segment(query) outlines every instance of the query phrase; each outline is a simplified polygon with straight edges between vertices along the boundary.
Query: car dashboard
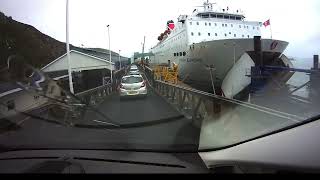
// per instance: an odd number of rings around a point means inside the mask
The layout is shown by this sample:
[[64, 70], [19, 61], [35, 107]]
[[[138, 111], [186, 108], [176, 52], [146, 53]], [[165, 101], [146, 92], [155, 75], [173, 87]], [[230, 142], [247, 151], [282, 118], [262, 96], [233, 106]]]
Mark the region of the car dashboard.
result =
[[21, 150], [17, 151], [4, 152], [0, 154], [0, 173], [67, 173], [76, 174], [80, 173], [89, 174], [132, 173], [208, 173], [209, 171], [197, 153], [166, 153], [144, 152], [118, 151], [85, 150]]

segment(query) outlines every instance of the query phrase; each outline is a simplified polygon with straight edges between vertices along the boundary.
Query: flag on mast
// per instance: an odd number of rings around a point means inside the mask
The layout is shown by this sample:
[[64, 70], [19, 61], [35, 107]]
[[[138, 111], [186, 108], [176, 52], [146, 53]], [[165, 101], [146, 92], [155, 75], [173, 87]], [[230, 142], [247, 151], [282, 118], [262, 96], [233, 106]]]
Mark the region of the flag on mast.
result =
[[263, 24], [265, 27], [266, 28], [268, 26], [270, 26], [271, 40], [272, 38], [272, 32], [270, 20], [269, 18], [268, 20], [263, 23]]
[[270, 24], [270, 19], [269, 19], [262, 24], [266, 27], [272, 24]]

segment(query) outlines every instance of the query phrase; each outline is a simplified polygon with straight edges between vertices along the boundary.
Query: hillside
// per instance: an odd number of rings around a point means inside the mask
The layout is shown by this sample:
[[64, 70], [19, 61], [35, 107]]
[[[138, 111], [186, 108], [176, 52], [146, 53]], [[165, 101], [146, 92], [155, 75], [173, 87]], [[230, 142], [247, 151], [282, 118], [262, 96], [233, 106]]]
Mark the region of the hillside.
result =
[[[44, 66], [62, 55], [66, 52], [66, 48], [65, 43], [59, 41], [53, 38], [42, 33], [32, 26], [19, 22], [14, 20], [10, 17], [5, 16], [1, 11], [0, 13], [0, 68], [6, 65], [8, 56], [15, 54], [19, 54], [25, 57], [26, 61], [34, 66], [39, 68]], [[92, 53], [98, 54], [104, 58], [104, 56], [108, 57], [103, 53], [108, 53], [108, 50], [98, 48], [85, 49], [70, 45], [70, 49], [77, 50], [85, 53], [94, 54]], [[118, 56], [116, 52], [112, 52], [112, 56]], [[93, 51], [100, 50], [97, 52]]]
[[19, 54], [24, 56], [28, 62], [36, 67], [40, 67], [46, 64], [60, 56], [66, 52], [65, 44], [54, 39], [42, 33], [35, 28], [29, 25], [21, 23], [12, 19], [11, 17], [7, 17], [2, 13], [0, 11], [0, 67], [7, 63], [6, 62], [9, 55], [15, 54]]

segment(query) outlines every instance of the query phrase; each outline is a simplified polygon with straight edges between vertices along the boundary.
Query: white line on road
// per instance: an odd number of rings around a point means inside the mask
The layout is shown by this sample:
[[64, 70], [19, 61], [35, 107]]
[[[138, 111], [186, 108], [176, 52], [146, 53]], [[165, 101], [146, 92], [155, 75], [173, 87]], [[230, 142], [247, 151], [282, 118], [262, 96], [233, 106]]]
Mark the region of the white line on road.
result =
[[92, 120], [95, 122], [101, 123], [105, 124], [114, 125], [114, 124], [103, 121], [97, 120]]
[[27, 117], [17, 123], [17, 125], [22, 125], [22, 123], [23, 123], [27, 120], [31, 118], [29, 117]]

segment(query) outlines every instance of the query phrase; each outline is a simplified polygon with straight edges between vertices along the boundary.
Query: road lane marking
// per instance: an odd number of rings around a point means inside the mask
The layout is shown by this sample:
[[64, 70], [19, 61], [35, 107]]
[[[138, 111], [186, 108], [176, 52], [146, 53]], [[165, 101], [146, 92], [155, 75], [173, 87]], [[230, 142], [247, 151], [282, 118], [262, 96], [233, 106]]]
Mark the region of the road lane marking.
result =
[[94, 120], [92, 120], [92, 121], [105, 124], [114, 125], [113, 123], [109, 123], [104, 121]]
[[27, 120], [31, 118], [29, 117], [27, 117], [17, 123], [17, 125], [21, 125]]

